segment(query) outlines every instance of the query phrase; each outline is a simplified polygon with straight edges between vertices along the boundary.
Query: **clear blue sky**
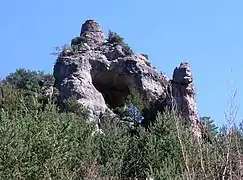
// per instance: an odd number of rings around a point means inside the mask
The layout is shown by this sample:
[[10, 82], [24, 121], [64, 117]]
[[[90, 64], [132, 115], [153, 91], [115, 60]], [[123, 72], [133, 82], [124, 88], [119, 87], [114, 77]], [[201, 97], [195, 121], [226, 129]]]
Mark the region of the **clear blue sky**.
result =
[[[106, 33], [110, 29], [117, 32], [124, 37], [126, 42], [138, 53], [148, 53], [150, 61], [156, 66], [158, 70], [164, 71], [170, 78], [174, 68], [182, 61], [186, 61], [190, 62], [194, 73], [197, 92], [197, 100], [199, 112], [201, 116], [211, 116], [218, 125], [225, 124], [224, 114], [224, 110], [227, 106], [227, 102], [230, 98], [229, 91], [232, 87], [238, 90], [236, 103], [240, 105], [243, 99], [243, 87], [242, 83], [243, 63], [243, 0], [172, 0], [168, 1], [162, 0], [124, 0], [120, 1], [108, 0], [88, 0], [84, 1], [78, 0], [10, 0], [1, 2], [0, 11], [0, 20], [1, 24], [0, 33], [1, 64], [0, 69], [0, 77], [4, 77], [18, 68], [23, 68], [48, 72], [52, 72], [55, 57], [49, 54], [53, 51], [52, 47], [65, 44], [69, 44], [72, 38], [79, 35], [81, 25], [88, 17], [99, 21]], [[240, 107], [237, 121], [243, 117], [243, 111]], [[234, 81], [233, 85], [229, 84], [232, 79]]]

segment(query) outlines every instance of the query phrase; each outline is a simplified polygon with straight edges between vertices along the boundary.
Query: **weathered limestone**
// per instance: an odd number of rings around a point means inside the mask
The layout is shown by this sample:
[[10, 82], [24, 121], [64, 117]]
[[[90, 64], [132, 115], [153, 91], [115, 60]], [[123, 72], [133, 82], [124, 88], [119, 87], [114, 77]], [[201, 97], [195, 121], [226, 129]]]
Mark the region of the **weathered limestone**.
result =
[[155, 115], [157, 111], [162, 111], [167, 107], [172, 108], [174, 105], [178, 111], [190, 122], [194, 124], [198, 123], [198, 116], [195, 97], [195, 91], [192, 74], [188, 63], [182, 63], [179, 67], [174, 70], [173, 79], [171, 80], [162, 73], [157, 72], [149, 63], [145, 56], [137, 54], [133, 54], [124, 44], [109, 41], [105, 39], [104, 33], [98, 23], [93, 20], [88, 20], [83, 25], [79, 37], [73, 39], [71, 48], [65, 50], [60, 54], [54, 67], [55, 85], [60, 90], [60, 99], [64, 99], [76, 94], [77, 101], [89, 109], [90, 120], [95, 120], [108, 109], [117, 107], [124, 104], [126, 99], [132, 88], [138, 89], [144, 96], [144, 103], [147, 109], [152, 112], [151, 114]]

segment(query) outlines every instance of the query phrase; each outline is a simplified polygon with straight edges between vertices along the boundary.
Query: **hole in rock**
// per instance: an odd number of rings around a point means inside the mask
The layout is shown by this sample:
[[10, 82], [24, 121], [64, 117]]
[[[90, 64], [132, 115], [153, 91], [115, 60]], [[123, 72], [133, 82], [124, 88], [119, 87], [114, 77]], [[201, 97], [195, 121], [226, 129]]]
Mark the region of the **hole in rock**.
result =
[[[106, 104], [108, 104], [108, 105], [111, 110], [112, 108], [114, 113], [119, 114], [119, 111], [116, 110], [117, 107], [123, 107], [126, 103], [127, 98], [130, 93], [130, 91], [129, 87], [133, 87], [134, 85], [134, 81], [133, 83], [132, 78], [127, 75], [115, 73], [113, 72], [102, 72], [98, 74], [93, 78], [93, 84], [98, 91], [102, 94], [105, 100]], [[126, 107], [125, 114], [122, 114], [123, 118], [126, 118], [126, 120], [130, 120], [135, 121], [138, 123], [142, 122], [144, 120], [143, 113], [135, 106], [131, 104], [127, 106]]]
[[120, 74], [113, 72], [100, 72], [102, 73], [98, 73], [93, 79], [93, 84], [98, 91], [101, 92], [104, 98], [106, 103], [108, 104], [110, 108], [114, 109], [117, 107], [119, 107], [125, 105], [126, 99], [129, 94], [129, 85], [131, 85], [131, 79], [130, 77], [126, 75]]

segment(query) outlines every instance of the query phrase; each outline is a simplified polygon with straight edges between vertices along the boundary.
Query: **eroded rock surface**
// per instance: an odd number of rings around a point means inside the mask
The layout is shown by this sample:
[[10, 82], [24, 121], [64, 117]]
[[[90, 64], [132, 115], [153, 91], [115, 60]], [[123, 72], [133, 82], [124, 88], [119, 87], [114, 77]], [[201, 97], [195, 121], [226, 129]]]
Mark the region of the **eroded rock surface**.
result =
[[198, 118], [195, 101], [195, 94], [192, 76], [188, 64], [183, 64], [178, 68], [175, 69], [172, 82], [162, 73], [157, 72], [150, 64], [144, 55], [134, 54], [131, 50], [125, 43], [113, 42], [106, 39], [100, 26], [95, 20], [88, 20], [82, 25], [80, 36], [73, 39], [71, 43], [71, 48], [66, 49], [61, 52], [54, 67], [55, 85], [59, 90], [61, 100], [75, 95], [80, 103], [89, 109], [90, 115], [90, 120], [95, 120], [108, 109], [115, 108], [124, 104], [128, 95], [133, 88], [137, 88], [144, 97], [144, 103], [150, 118], [156, 115], [157, 111], [162, 111], [167, 107], [172, 108], [173, 102], [176, 102], [179, 111], [192, 122], [195, 122]]
[[182, 115], [186, 120], [191, 122], [195, 127], [197, 130], [199, 123], [199, 119], [198, 112], [196, 104], [196, 92], [195, 87], [193, 81], [193, 77], [189, 63], [185, 62], [184, 62], [180, 64], [180, 66], [175, 68], [173, 73], [172, 88], [172, 93], [174, 101], [173, 104], [175, 109], [182, 114]]

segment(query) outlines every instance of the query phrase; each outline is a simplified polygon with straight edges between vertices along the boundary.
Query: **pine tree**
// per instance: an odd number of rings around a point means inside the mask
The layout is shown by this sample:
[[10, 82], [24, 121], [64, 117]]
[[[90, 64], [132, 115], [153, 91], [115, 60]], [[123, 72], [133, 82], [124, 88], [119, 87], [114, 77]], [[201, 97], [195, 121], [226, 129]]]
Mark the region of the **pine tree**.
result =
[[216, 136], [218, 133], [218, 127], [215, 125], [214, 120], [211, 119], [211, 117], [203, 116], [205, 117], [200, 117], [200, 121], [202, 129], [202, 134], [203, 138], [212, 143], [212, 141]]

